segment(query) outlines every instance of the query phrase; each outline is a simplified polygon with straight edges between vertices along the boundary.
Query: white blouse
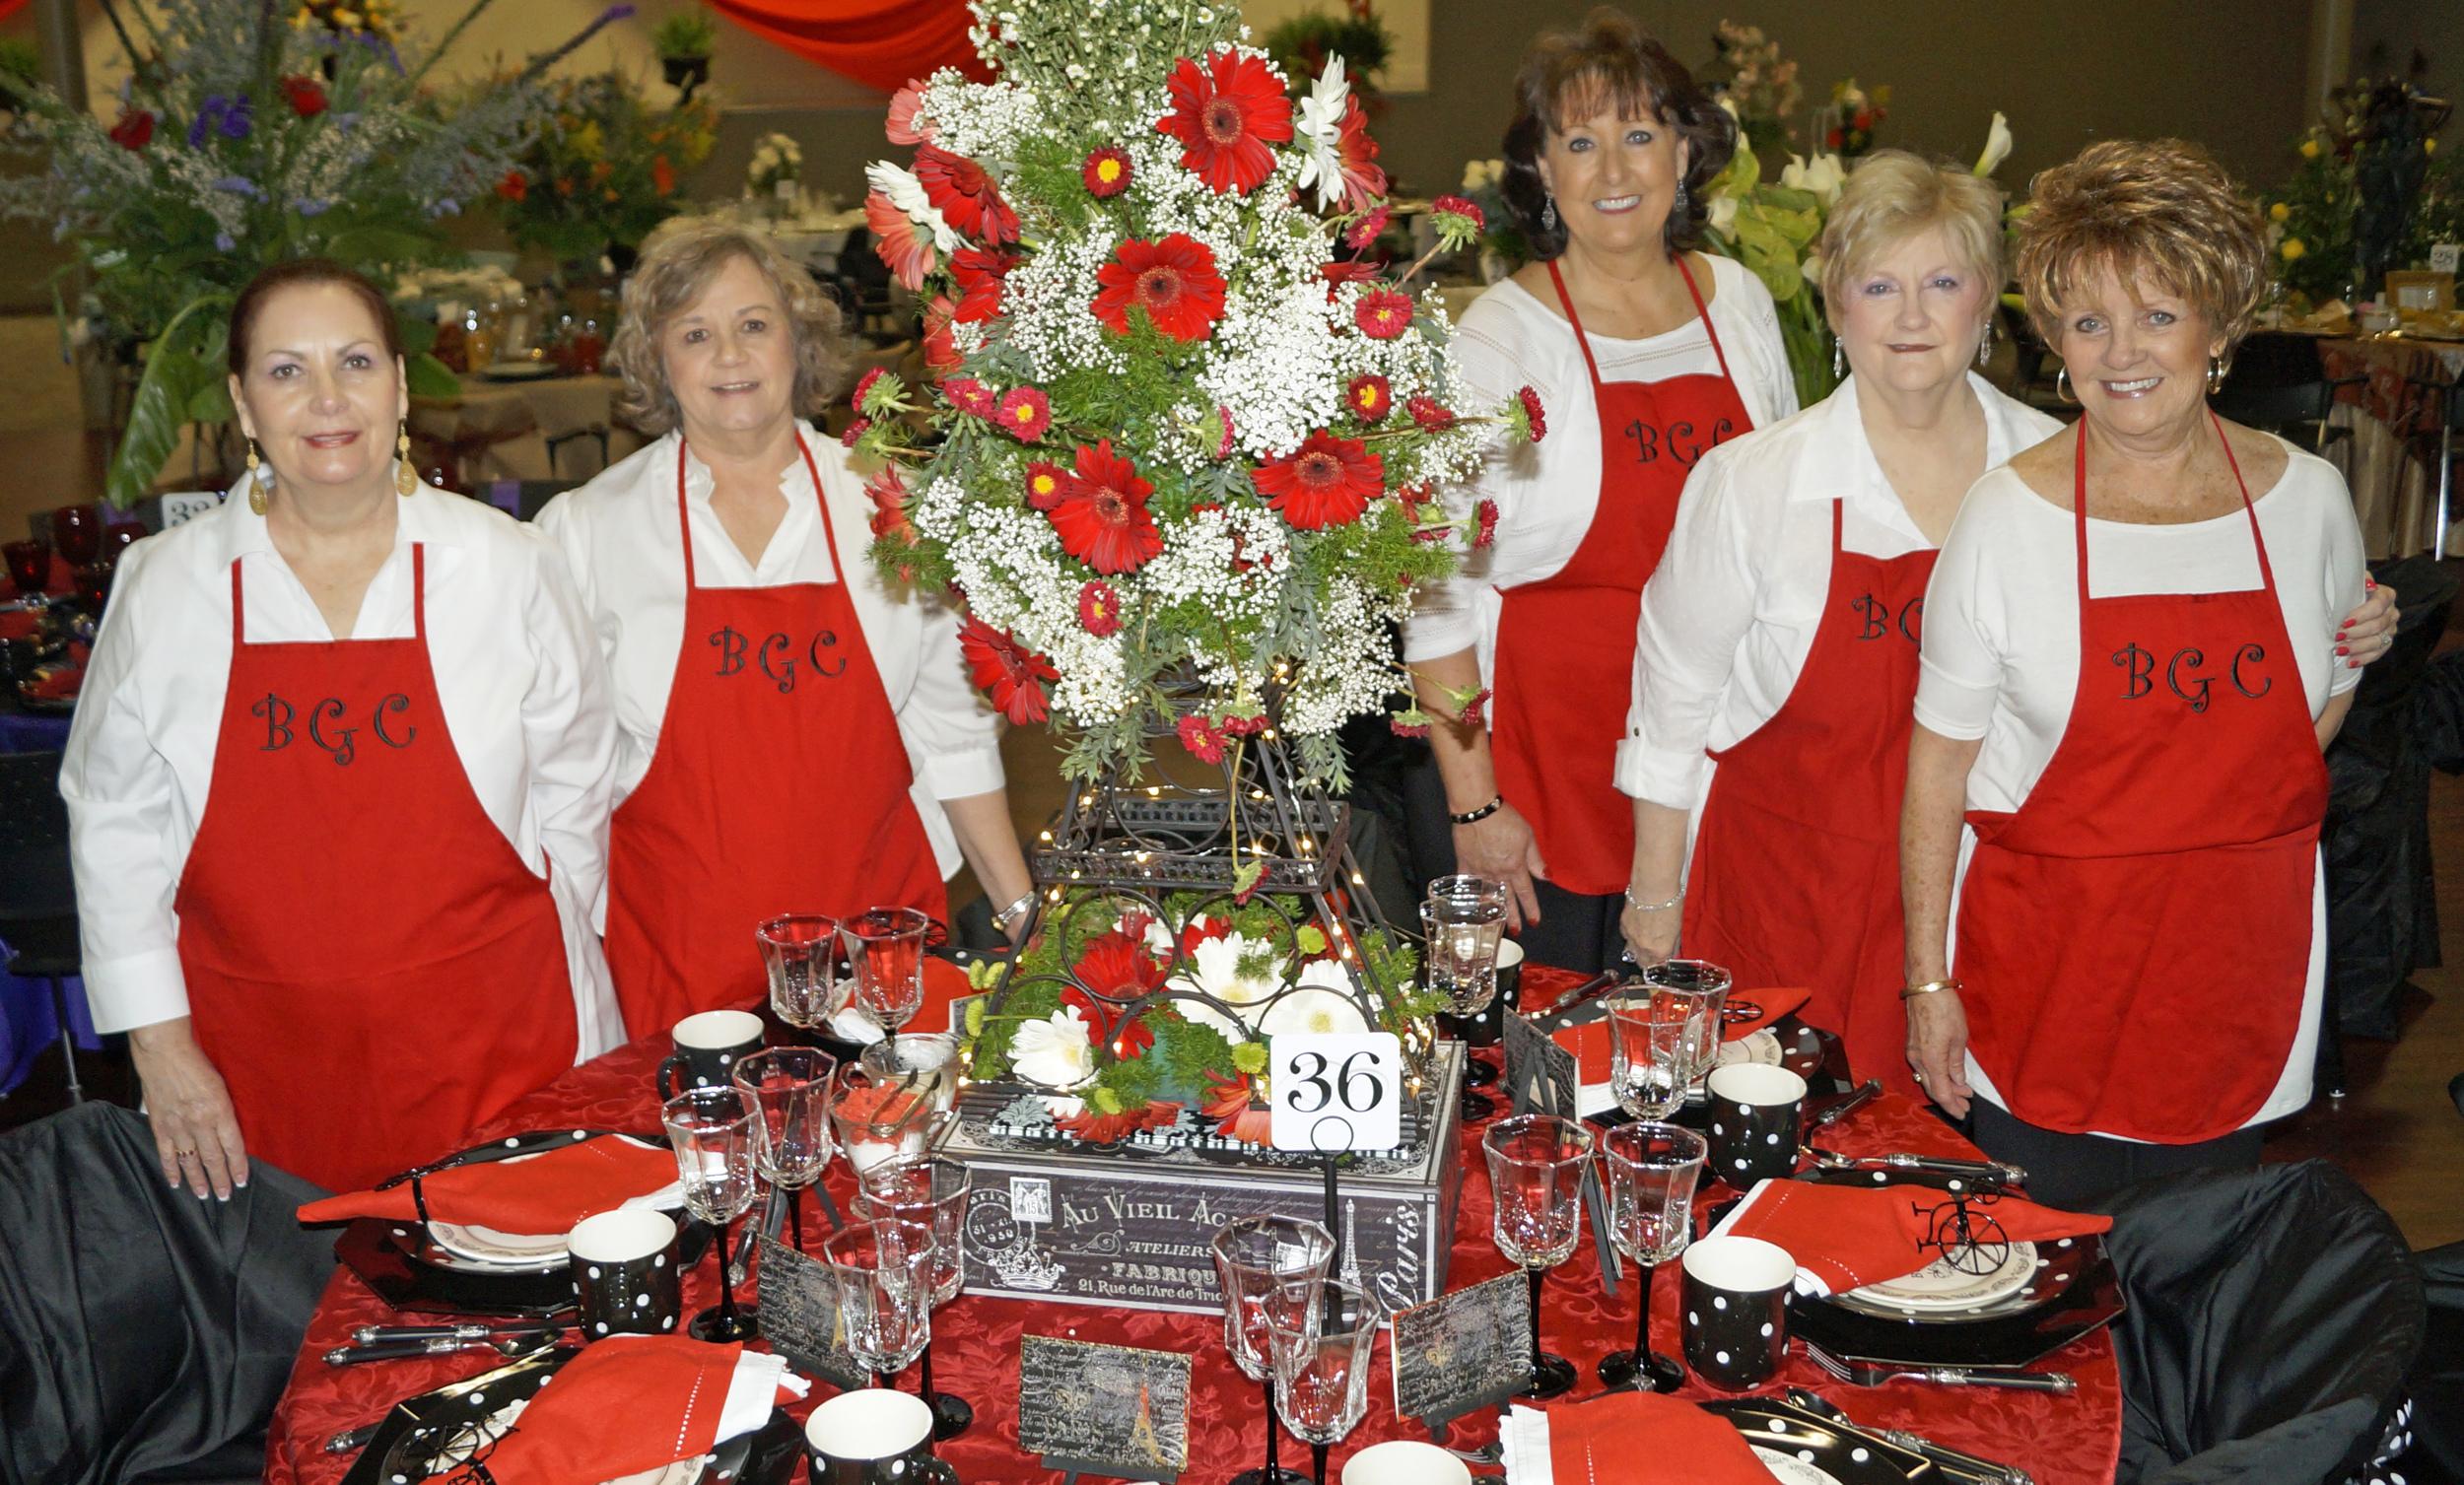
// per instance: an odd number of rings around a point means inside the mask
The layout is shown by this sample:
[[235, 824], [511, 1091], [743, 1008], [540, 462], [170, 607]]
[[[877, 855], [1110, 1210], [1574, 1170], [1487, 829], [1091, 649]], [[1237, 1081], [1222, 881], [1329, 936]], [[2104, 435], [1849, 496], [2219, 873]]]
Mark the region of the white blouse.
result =
[[[1916, 720], [1943, 737], [1982, 741], [1965, 786], [1967, 810], [2011, 813], [2024, 801], [2067, 731], [2081, 668], [2074, 515], [2038, 496], [2007, 467], [1988, 473], [1968, 494], [1942, 551], [1927, 595]], [[2364, 597], [2364, 556], [2360, 528], [2345, 483], [2333, 466], [2289, 444], [2290, 464], [2276, 485], [2253, 504], [2312, 717], [2362, 678], [2333, 654], [2337, 626]], [[2239, 511], [2176, 526], [2088, 521], [2090, 596], [2256, 589], [2262, 580], [2247, 516]], [[2314, 873], [2310, 954], [2300, 1026], [2276, 1089], [2248, 1123], [2261, 1123], [2295, 1112], [2309, 1101], [2323, 983], [2326, 932], [2323, 877]], [[1971, 1087], [1998, 1104], [2003, 1102], [1971, 1055], [1966, 1070]], [[1962, 880], [1974, 845], [1974, 831], [1963, 827], [1957, 873]], [[1956, 890], [1951, 962], [1956, 970]]]
[[[1665, 558], [1644, 591], [1627, 738], [1617, 749], [1616, 783], [1623, 792], [1676, 809], [1697, 810], [1718, 766], [1706, 753], [1730, 748], [1774, 716], [1793, 691], [1819, 626], [1831, 576], [1832, 502], [1843, 501], [1841, 543], [1846, 551], [1886, 559], [1932, 549], [1882, 471], [1866, 435], [1853, 377], [1816, 406], [1714, 449], [1695, 464]], [[2059, 422], [2004, 395], [1972, 371], [1967, 381], [1985, 414], [1988, 470], [2060, 430]]]
[[[614, 793], [620, 804], [647, 774], [655, 752], [684, 633], [686, 585], [676, 501], [680, 437], [672, 432], [553, 502], [538, 514], [537, 525], [567, 553], [609, 664], [619, 732]], [[945, 878], [964, 862], [939, 802], [1003, 788], [997, 715], [972, 686], [958, 641], [959, 618], [939, 594], [884, 585], [868, 557], [871, 505], [839, 440], [799, 423], [827, 499], [839, 555], [853, 580], [850, 595], [899, 726], [916, 779], [911, 792]], [[713, 480], [708, 467], [685, 450], [685, 475], [696, 582], [705, 588], [758, 587], [837, 581], [812, 477], [801, 457], [791, 460], [780, 486], [788, 509], [757, 565], [747, 562], [711, 507]]]
[[[1412, 663], [1475, 648], [1485, 677], [1489, 674], [1502, 589], [1547, 577], [1566, 566], [1588, 532], [1597, 505], [1603, 467], [1597, 407], [1583, 352], [1552, 292], [1544, 302], [1509, 279], [1485, 291], [1465, 312], [1454, 343], [1464, 375], [1460, 405], [1475, 409], [1503, 405], [1527, 384], [1541, 398], [1548, 430], [1540, 443], [1496, 443], [1470, 483], [1447, 491], [1448, 506], [1465, 517], [1480, 500], [1496, 501], [1499, 517], [1491, 547], [1467, 553], [1465, 568], [1455, 577], [1422, 586], [1403, 630], [1404, 659]], [[1757, 429], [1797, 412], [1796, 390], [1769, 292], [1751, 272], [1730, 258], [1705, 254], [1710, 265], [1707, 310], [1743, 404]], [[1687, 374], [1717, 374], [1721, 369], [1700, 315], [1676, 329], [1641, 340], [1619, 340], [1586, 332], [1603, 380], [1650, 382]]]
[[[241, 564], [248, 642], [321, 642], [333, 638], [320, 612], [241, 497], [180, 526], [134, 544], [121, 559], [65, 752], [60, 783], [70, 814], [86, 985], [99, 1031], [122, 1031], [189, 1014], [172, 901], [208, 801], [233, 651], [231, 563]], [[425, 544], [427, 647], [451, 741], [480, 805], [533, 872], [547, 876], [564, 932], [579, 1023], [578, 1062], [599, 1054], [625, 1040], [590, 911], [602, 890], [615, 737], [607, 676], [563, 555], [534, 532], [482, 503], [427, 488], [399, 503], [395, 546], [369, 585], [352, 635], [356, 641], [414, 637], [411, 545]]]

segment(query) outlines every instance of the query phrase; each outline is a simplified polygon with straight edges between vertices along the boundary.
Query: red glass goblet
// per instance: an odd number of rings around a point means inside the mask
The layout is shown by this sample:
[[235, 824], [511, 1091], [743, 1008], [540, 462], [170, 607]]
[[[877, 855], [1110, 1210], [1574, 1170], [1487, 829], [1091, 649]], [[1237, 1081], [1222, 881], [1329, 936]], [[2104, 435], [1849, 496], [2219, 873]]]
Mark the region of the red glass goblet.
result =
[[103, 518], [99, 505], [86, 504], [60, 507], [52, 514], [52, 539], [61, 557], [73, 568], [93, 567], [101, 555], [103, 533]]
[[114, 568], [127, 549], [148, 534], [146, 527], [140, 522], [111, 522], [106, 525], [102, 559], [103, 565]]
[[32, 597], [47, 590], [51, 564], [50, 545], [38, 540], [23, 540], [0, 544], [0, 553], [4, 553], [9, 575], [19, 597]]
[[80, 568], [74, 574], [75, 593], [78, 604], [91, 616], [99, 620], [103, 614], [112, 582], [112, 569], [97, 565]]

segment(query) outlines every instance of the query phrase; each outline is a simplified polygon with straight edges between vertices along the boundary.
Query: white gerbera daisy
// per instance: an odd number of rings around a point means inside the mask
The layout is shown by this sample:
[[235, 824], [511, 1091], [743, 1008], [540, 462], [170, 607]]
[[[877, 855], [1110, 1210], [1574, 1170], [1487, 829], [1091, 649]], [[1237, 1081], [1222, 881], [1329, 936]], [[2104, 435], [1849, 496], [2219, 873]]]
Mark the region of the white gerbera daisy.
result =
[[1079, 1086], [1094, 1076], [1097, 1067], [1090, 1030], [1076, 1007], [1067, 1007], [1043, 1020], [1022, 1023], [1011, 1042], [1011, 1069], [1023, 1080], [1049, 1088], [1067, 1089]]
[[1332, 55], [1310, 93], [1302, 99], [1293, 121], [1294, 145], [1304, 153], [1296, 184], [1304, 188], [1316, 185], [1321, 208], [1332, 208], [1343, 199], [1345, 191], [1342, 173], [1341, 129], [1350, 94], [1341, 56]]

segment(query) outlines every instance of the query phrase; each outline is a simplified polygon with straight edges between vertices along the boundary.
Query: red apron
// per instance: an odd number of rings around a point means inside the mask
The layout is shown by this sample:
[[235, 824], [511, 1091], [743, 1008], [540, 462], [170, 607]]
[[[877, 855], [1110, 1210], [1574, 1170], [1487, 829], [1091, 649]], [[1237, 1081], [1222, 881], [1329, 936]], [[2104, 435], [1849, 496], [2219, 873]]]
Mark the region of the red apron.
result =
[[1686, 954], [1728, 967], [1742, 988], [1806, 985], [1813, 993], [1801, 1014], [1810, 1023], [1842, 1034], [1851, 1072], [1921, 1098], [1905, 1059], [1905, 1018], [1897, 997], [1905, 968], [1898, 851], [1924, 596], [1939, 552], [1928, 548], [1885, 559], [1841, 548], [1844, 502], [1833, 501], [1830, 580], [1813, 644], [1784, 705], [1747, 736], [1712, 756], [1719, 763], [1696, 828], [1682, 931]]
[[1614, 751], [1626, 732], [1641, 593], [1669, 542], [1685, 477], [1702, 452], [1752, 428], [1682, 254], [1675, 257], [1721, 367], [1721, 374], [1693, 373], [1651, 382], [1604, 382], [1555, 261], [1548, 271], [1590, 371], [1603, 466], [1595, 515], [1573, 557], [1553, 575], [1503, 590], [1493, 667], [1492, 745], [1498, 788], [1532, 826], [1550, 881], [1568, 892], [1592, 896], [1620, 893], [1630, 878], [1633, 850], [1632, 802], [1613, 786]]
[[578, 1047], [577, 1016], [563, 933], [548, 882], [531, 872], [477, 798], [446, 729], [426, 641], [423, 545], [413, 544], [414, 639], [248, 643], [240, 563], [232, 563], [233, 653], [208, 800], [174, 901], [194, 1037], [226, 1081], [250, 1155], [333, 1190], [354, 1190], [453, 1151], [464, 1132], [569, 1069]]
[[677, 500], [687, 592], [684, 635], [651, 765], [612, 818], [605, 948], [630, 1037], [665, 1030], [682, 1017], [764, 993], [767, 981], [754, 935], [759, 921], [789, 911], [850, 915], [875, 906], [908, 906], [946, 920], [946, 895], [934, 853], [910, 793], [913, 776], [906, 747], [852, 601], [821, 480], [799, 433], [837, 580], [754, 588], [705, 588], [696, 584], [682, 441], [678, 453]]
[[1969, 812], [1977, 840], [1961, 889], [1954, 971], [1964, 982], [1971, 1051], [2012, 1114], [2045, 1129], [2179, 1144], [2224, 1137], [2247, 1123], [2277, 1085], [2298, 1028], [2310, 955], [2316, 847], [2329, 782], [2255, 512], [2242, 489], [2263, 581], [2258, 590], [2089, 598], [2084, 437], [2075, 481], [2082, 669], [2068, 727], [2053, 757], [2016, 814]]

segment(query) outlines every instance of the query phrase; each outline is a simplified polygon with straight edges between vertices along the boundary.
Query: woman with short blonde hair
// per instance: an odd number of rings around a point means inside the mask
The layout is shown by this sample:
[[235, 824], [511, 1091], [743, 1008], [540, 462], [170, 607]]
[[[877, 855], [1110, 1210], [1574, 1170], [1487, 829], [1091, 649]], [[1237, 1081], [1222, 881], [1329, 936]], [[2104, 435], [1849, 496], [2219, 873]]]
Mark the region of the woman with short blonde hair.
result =
[[619, 738], [605, 911], [606, 952], [629, 1028], [637, 1037], [764, 990], [755, 926], [783, 912], [852, 915], [877, 906], [914, 908], [946, 922], [944, 880], [965, 859], [1011, 925], [1022, 921], [1030, 884], [1006, 804], [995, 718], [969, 683], [956, 615], [934, 595], [887, 586], [863, 553], [871, 503], [844, 448], [811, 424], [836, 389], [846, 361], [835, 304], [764, 236], [706, 219], [676, 226], [649, 243], [627, 285], [614, 348], [628, 415], [662, 437], [543, 511], [538, 524], [570, 554], [613, 671]]
[[2258, 1161], [2261, 1125], [2307, 1103], [2323, 975], [2324, 904], [2316, 842], [2328, 792], [2322, 756], [2381, 637], [2341, 630], [2366, 588], [2360, 532], [2345, 485], [2333, 467], [2272, 436], [2223, 422], [2205, 403], [2252, 316], [2264, 280], [2264, 237], [2256, 208], [2204, 151], [2177, 141], [2107, 141], [2038, 177], [2017, 259], [2029, 313], [2062, 358], [2081, 421], [1977, 482], [1945, 548], [1928, 596], [1904, 829], [1910, 1054], [1928, 1091], [1990, 1154], [2025, 1165], [2037, 1199], [2068, 1203], [2151, 1175]]

